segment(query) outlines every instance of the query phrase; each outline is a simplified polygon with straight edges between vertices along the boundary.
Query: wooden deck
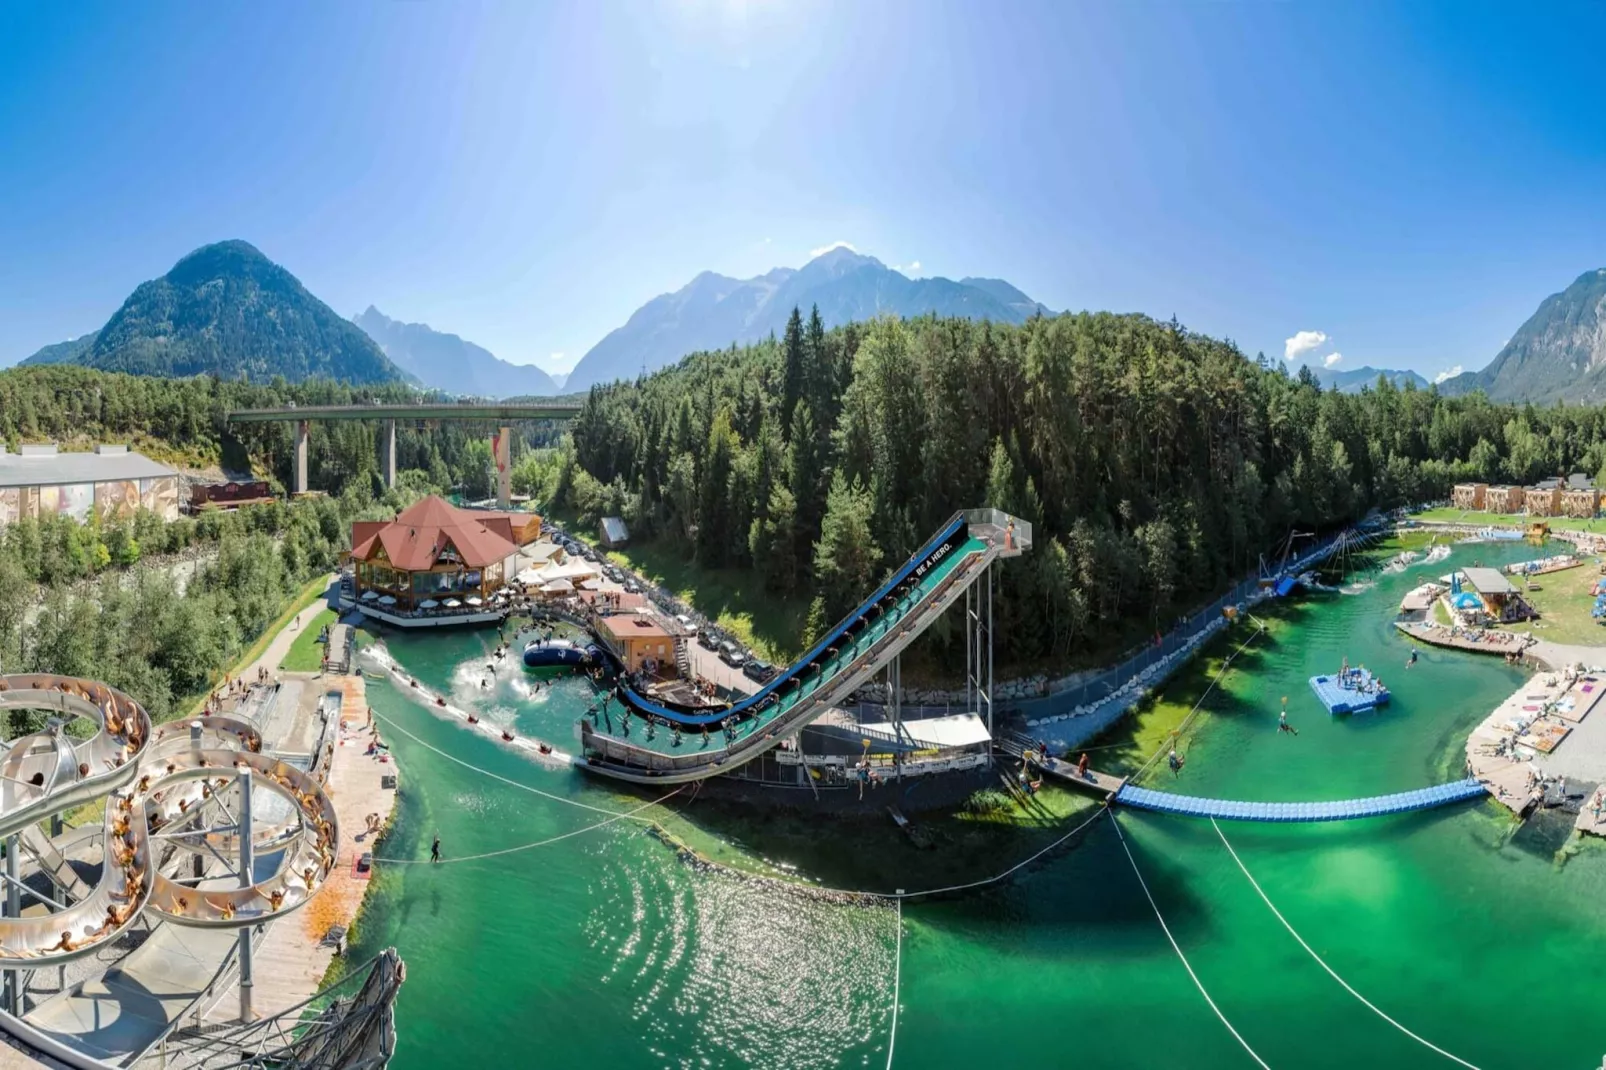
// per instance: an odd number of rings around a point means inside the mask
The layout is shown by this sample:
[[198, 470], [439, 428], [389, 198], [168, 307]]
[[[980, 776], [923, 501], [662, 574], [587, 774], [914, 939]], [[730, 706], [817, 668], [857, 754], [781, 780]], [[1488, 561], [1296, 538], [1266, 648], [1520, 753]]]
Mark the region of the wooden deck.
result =
[[[1575, 825], [1576, 829], [1580, 832], [1606, 837], [1606, 785], [1602, 785], [1585, 801]], [[1597, 817], [1593, 805], [1598, 799], [1602, 802], [1601, 816]]]
[[1492, 654], [1520, 654], [1531, 644], [1530, 638], [1494, 629], [1485, 631], [1486, 640], [1481, 641], [1454, 635], [1451, 630], [1443, 625], [1413, 622], [1396, 622], [1396, 627], [1410, 637], [1434, 646]]
[[1111, 796], [1118, 792], [1125, 783], [1125, 779], [1099, 772], [1089, 767], [1085, 775], [1079, 775], [1075, 763], [1061, 759], [1049, 758], [1046, 763], [1033, 758], [1034, 763], [1040, 766], [1047, 773], [1081, 788], [1106, 796]]
[[[342, 689], [341, 728], [326, 789], [338, 813], [340, 840], [334, 870], [326, 886], [300, 911], [270, 928], [254, 954], [253, 1009], [258, 1017], [268, 1017], [315, 995], [335, 953], [334, 949], [319, 944], [332, 925], [352, 926], [371, 882], [354, 875], [355, 861], [372, 847], [366, 833], [366, 814], [377, 813], [388, 822], [397, 793], [381, 787], [381, 776], [397, 772], [394, 763], [365, 755], [371, 733], [364, 727], [367, 710], [364, 679], [360, 676], [323, 677], [326, 690]], [[238, 985], [233, 985], [206, 1016], [217, 1022], [238, 1020]]]

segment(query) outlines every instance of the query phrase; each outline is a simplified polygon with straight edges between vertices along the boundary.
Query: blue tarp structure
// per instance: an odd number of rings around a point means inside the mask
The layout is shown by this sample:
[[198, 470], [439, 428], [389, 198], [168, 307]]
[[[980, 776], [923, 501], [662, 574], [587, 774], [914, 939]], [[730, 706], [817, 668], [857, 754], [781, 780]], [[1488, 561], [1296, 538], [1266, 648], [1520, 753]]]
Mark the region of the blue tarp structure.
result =
[[1461, 592], [1451, 596], [1451, 605], [1458, 610], [1478, 610], [1482, 608], [1482, 604], [1477, 595], [1471, 592]]
[[1276, 596], [1287, 596], [1297, 586], [1297, 580], [1292, 577], [1285, 577], [1277, 583], [1275, 590]]

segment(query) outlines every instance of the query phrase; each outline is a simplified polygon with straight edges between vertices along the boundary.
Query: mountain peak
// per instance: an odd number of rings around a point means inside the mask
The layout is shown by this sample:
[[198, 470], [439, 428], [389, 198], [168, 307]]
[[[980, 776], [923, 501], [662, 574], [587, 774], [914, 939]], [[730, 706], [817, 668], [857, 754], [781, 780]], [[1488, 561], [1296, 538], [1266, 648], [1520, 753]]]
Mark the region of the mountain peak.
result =
[[1457, 393], [1482, 388], [1494, 401], [1530, 401], [1540, 403], [1559, 401], [1598, 403], [1606, 400], [1606, 268], [1588, 270], [1576, 278], [1564, 291], [1548, 296], [1482, 372], [1462, 375], [1444, 386]]
[[780, 335], [794, 306], [805, 312], [817, 307], [827, 328], [884, 314], [907, 316], [931, 314], [1018, 323], [1046, 309], [1002, 280], [975, 280], [975, 285], [938, 277], [911, 279], [847, 245], [839, 244], [820, 252], [799, 269], [780, 267], [744, 281], [703, 271], [678, 291], [651, 299], [586, 353], [563, 386], [572, 391], [654, 370], [689, 354]]
[[139, 285], [96, 336], [65, 351], [36, 353], [28, 362], [39, 363], [66, 360], [104, 370], [173, 377], [209, 374], [220, 378], [266, 380], [279, 375], [292, 382], [317, 377], [367, 384], [406, 378], [370, 338], [307, 291], [292, 274], [241, 239], [205, 245], [182, 257], [167, 274]]
[[805, 265], [802, 271], [828, 271], [834, 273], [839, 273], [863, 267], [872, 267], [885, 270], [885, 265], [874, 257], [858, 253], [854, 248], [845, 244], [837, 244], [814, 257]]
[[480, 346], [451, 333], [437, 331], [423, 323], [408, 323], [391, 319], [371, 305], [353, 320], [384, 352], [388, 358], [425, 385], [451, 393], [486, 397], [553, 396], [559, 392], [558, 383], [537, 366], [508, 363]]

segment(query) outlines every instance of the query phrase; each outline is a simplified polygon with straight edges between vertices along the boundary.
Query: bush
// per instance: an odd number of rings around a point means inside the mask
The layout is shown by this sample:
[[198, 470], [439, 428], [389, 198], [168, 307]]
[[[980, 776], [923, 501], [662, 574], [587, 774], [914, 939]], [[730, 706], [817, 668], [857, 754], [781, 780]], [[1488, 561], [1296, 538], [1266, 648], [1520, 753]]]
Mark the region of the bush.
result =
[[1010, 813], [1013, 808], [1013, 800], [1006, 794], [1000, 791], [991, 789], [983, 789], [975, 792], [965, 801], [964, 808], [967, 812], [981, 816], [995, 816]]

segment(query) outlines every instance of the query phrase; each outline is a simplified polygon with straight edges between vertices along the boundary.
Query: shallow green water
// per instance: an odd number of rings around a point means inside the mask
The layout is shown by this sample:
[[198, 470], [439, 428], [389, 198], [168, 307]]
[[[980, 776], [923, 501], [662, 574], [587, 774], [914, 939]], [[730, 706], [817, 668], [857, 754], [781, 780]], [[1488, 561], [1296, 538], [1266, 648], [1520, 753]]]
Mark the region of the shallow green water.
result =
[[[890, 909], [823, 904], [689, 866], [630, 822], [522, 853], [446, 867], [382, 866], [355, 954], [394, 943], [410, 965], [400, 1004], [400, 1069], [443, 1066], [760, 1067], [885, 1066], [896, 930]], [[1371, 822], [1302, 826], [1222, 825], [1236, 849], [1288, 920], [1355, 987], [1408, 1026], [1482, 1068], [1598, 1068], [1606, 1048], [1600, 965], [1606, 961], [1606, 852], [1598, 841], [1560, 862], [1566, 824], [1542, 819], [1511, 838], [1509, 820], [1488, 803]], [[1254, 1066], [1202, 1000], [1162, 933], [1107, 820], [1077, 846], [992, 893], [905, 908], [896, 1066], [918, 1067], [1001, 1065], [1227, 1068]], [[1359, 596], [1323, 596], [1285, 614], [1212, 695], [1176, 790], [1244, 799], [1330, 799], [1402, 790], [1459, 777], [1463, 735], [1523, 678], [1494, 658], [1425, 650], [1415, 669], [1403, 668], [1408, 648], [1388, 624], [1401, 594], [1428, 574], [1418, 567]], [[1127, 812], [1119, 819], [1158, 904], [1205, 986], [1252, 1047], [1273, 1067], [1434, 1067], [1454, 1065], [1395, 1031], [1337, 986], [1287, 933], [1245, 880], [1210, 824]], [[391, 732], [405, 787], [395, 834], [381, 853], [420, 857], [437, 830], [449, 857], [508, 848], [590, 825], [602, 817], [528, 794], [468, 771]], [[391, 654], [424, 683], [525, 732], [568, 744], [573, 717], [590, 702], [589, 686], [571, 678], [531, 695], [521, 669], [505, 666], [492, 689], [481, 688], [494, 631], [454, 636], [386, 637]], [[642, 803], [575, 773], [545, 770], [447, 722], [385, 682], [369, 681], [371, 705], [435, 747], [525, 784], [615, 810]], [[1331, 720], [1305, 685], [1307, 676], [1335, 669], [1344, 654], [1378, 672], [1396, 695], [1388, 712]], [[854, 851], [855, 826], [821, 820], [819, 844], [791, 858], [806, 873], [833, 873], [835, 857]], [[1526, 547], [1458, 547], [1450, 564], [1497, 563], [1533, 555]], [[1286, 693], [1298, 738], [1276, 732], [1277, 699]], [[775, 856], [756, 825], [741, 834], [748, 851]], [[887, 854], [885, 886], [898, 884], [898, 856]]]

